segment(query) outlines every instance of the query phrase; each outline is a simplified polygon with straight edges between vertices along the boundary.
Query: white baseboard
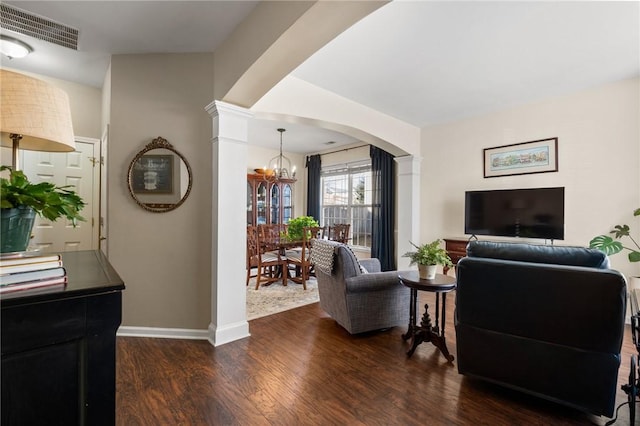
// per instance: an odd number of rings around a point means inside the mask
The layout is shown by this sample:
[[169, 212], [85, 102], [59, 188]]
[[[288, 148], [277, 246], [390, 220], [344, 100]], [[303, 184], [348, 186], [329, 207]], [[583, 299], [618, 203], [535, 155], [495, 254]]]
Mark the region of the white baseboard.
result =
[[209, 340], [208, 330], [192, 329], [170, 328], [143, 327], [125, 326], [120, 326], [116, 334], [117, 336], [128, 337], [140, 337], [161, 338], [180, 339], [203, 340]]

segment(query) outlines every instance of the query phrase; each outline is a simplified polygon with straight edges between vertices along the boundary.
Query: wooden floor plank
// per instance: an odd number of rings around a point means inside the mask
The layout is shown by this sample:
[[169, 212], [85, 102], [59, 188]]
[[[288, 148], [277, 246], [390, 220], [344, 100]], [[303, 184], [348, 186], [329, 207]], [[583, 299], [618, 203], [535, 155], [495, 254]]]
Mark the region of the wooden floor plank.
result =
[[[410, 344], [401, 338], [407, 327], [398, 327], [385, 331], [352, 336], [339, 326], [316, 303], [282, 313], [250, 321], [251, 337], [214, 348], [205, 341], [117, 337], [117, 425], [465, 425], [604, 425], [609, 418], [591, 416], [559, 405], [459, 375], [455, 362], [449, 364], [431, 343], [422, 343], [411, 358], [405, 356]], [[630, 357], [635, 351], [628, 328], [625, 335], [618, 387], [628, 381]], [[451, 294], [447, 301], [446, 337], [450, 353], [456, 354], [453, 318], [455, 295]], [[627, 407], [622, 407], [616, 425], [629, 425]], [[433, 294], [420, 293], [420, 314], [424, 303], [433, 304]], [[617, 404], [626, 401], [626, 394], [620, 389], [617, 394]]]

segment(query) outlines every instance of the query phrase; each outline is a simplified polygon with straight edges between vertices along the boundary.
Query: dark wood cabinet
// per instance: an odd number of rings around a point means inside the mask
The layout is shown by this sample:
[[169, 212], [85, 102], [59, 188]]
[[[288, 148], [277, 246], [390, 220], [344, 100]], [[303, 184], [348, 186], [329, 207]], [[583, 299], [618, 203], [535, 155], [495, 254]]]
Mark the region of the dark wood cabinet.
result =
[[116, 331], [121, 322], [121, 314], [123, 282], [100, 251], [63, 252], [63, 265], [67, 271], [68, 281], [66, 288], [48, 293], [32, 294], [28, 292], [0, 300], [1, 312], [1, 425], [115, 425], [115, 382]]
[[272, 177], [261, 174], [247, 174], [247, 225], [274, 224], [286, 224], [293, 217], [294, 201], [294, 191], [295, 179], [282, 179], [276, 180]]
[[[468, 239], [444, 239], [445, 243], [445, 248], [454, 265], [455, 266], [460, 259], [466, 256], [466, 247], [468, 243]], [[450, 268], [446, 267], [442, 269], [445, 276]]]

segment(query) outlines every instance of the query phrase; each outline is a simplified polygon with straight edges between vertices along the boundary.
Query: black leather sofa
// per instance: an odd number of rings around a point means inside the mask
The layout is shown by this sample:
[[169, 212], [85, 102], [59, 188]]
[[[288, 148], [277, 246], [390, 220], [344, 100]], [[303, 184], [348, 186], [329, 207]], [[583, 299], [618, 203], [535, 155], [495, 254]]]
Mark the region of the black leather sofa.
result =
[[471, 241], [467, 247], [467, 256], [458, 262], [455, 321], [458, 373], [486, 380], [576, 408], [584, 412], [611, 417], [614, 411], [625, 319], [627, 290], [624, 275], [610, 269], [608, 259], [602, 252], [586, 248], [478, 241]]

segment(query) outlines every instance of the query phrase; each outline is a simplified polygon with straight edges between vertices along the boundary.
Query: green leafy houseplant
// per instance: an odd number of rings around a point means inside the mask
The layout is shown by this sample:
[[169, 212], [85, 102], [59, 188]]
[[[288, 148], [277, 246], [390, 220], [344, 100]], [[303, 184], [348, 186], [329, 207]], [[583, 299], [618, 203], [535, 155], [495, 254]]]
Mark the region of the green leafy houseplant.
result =
[[311, 216], [301, 216], [289, 220], [288, 224], [287, 237], [290, 241], [299, 241], [303, 239], [303, 228], [306, 227], [319, 226], [319, 223]]
[[11, 171], [8, 178], [0, 177], [0, 215], [2, 219], [2, 252], [26, 250], [36, 213], [52, 222], [63, 216], [70, 220], [74, 227], [80, 221], [86, 220], [78, 213], [86, 206], [81, 197], [67, 187], [58, 187], [51, 183], [45, 182], [34, 184], [29, 181], [22, 171], [15, 171], [7, 166], [0, 166], [0, 172], [7, 170]]
[[1, 166], [0, 171], [10, 170], [9, 179], [0, 178], [1, 188], [1, 209], [18, 208], [22, 206], [32, 207], [40, 215], [50, 220], [54, 221], [63, 216], [70, 220], [75, 227], [77, 222], [86, 220], [78, 213], [85, 205], [82, 199], [74, 191], [65, 189], [69, 186], [58, 187], [51, 183], [45, 182], [34, 184], [30, 183], [22, 171], [13, 171], [9, 166]]
[[[630, 262], [640, 262], [640, 245], [633, 238], [630, 234], [630, 227], [626, 224], [622, 225], [615, 225], [614, 229], [609, 233], [615, 236], [601, 235], [594, 238], [590, 241], [590, 247], [598, 249], [602, 251], [607, 255], [613, 255], [625, 250], [629, 250], [628, 258]], [[624, 246], [622, 242], [617, 240], [621, 239], [623, 237], [628, 237], [635, 247], [630, 247]], [[633, 215], [635, 217], [640, 216], [640, 208], [634, 210]]]
[[410, 265], [418, 264], [419, 265], [439, 265], [451, 267], [453, 266], [451, 259], [445, 249], [441, 248], [441, 240], [438, 239], [430, 243], [419, 246], [411, 242], [409, 243], [418, 250], [405, 253], [403, 256], [410, 258]]

